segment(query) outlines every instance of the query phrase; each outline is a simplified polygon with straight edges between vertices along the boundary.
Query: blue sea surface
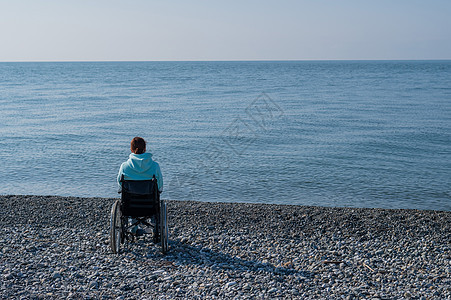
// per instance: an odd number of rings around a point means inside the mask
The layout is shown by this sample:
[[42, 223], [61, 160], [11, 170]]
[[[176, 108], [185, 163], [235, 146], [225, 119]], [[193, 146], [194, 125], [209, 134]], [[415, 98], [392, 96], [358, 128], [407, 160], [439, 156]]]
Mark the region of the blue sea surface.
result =
[[146, 139], [155, 160], [159, 162], [165, 179], [163, 198], [185, 200], [268, 203], [307, 205], [451, 210], [451, 61], [275, 61], [241, 62], [94, 62], [0, 63], [0, 194], [19, 194], [118, 197], [116, 177], [120, 164], [128, 158], [130, 140], [136, 135]]

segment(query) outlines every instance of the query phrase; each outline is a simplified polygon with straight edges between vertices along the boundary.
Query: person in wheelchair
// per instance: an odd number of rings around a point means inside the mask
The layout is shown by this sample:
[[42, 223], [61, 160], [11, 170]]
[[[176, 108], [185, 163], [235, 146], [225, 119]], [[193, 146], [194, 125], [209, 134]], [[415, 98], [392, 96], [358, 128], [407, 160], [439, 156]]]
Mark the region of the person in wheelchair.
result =
[[[121, 164], [118, 174], [117, 181], [120, 187], [122, 178], [126, 180], [149, 180], [156, 176], [158, 189], [160, 193], [163, 191], [163, 178], [159, 164], [152, 159], [152, 154], [147, 152], [146, 151], [146, 141], [140, 137], [133, 137], [130, 148], [131, 152], [127, 161]], [[131, 227], [131, 233], [134, 235], [139, 236], [144, 234], [144, 230], [135, 225]], [[128, 223], [132, 224], [136, 223], [136, 220], [130, 218]]]

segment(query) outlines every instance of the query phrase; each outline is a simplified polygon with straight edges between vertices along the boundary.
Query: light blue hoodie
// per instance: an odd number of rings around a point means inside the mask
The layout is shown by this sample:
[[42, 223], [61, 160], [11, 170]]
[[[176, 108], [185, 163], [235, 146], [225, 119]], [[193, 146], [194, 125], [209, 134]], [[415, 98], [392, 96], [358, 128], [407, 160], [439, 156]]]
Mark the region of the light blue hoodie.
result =
[[121, 175], [124, 174], [124, 180], [147, 180], [152, 179], [153, 175], [156, 177], [159, 191], [162, 192], [163, 190], [163, 178], [161, 172], [160, 167], [158, 163], [152, 160], [152, 154], [150, 153], [137, 154], [131, 153], [128, 160], [121, 164], [118, 175], [117, 180], [120, 186]]

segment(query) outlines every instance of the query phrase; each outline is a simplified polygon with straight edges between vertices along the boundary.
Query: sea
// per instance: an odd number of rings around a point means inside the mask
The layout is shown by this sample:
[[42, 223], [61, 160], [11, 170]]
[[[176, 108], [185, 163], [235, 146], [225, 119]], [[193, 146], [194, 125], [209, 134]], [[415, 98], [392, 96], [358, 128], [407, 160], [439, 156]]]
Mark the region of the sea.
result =
[[131, 139], [137, 135], [147, 140], [148, 150], [161, 167], [164, 178], [163, 199], [221, 202], [259, 203], [339, 207], [369, 207], [374, 208], [451, 210], [451, 61], [207, 61], [199, 62], [0, 62], [0, 195], [49, 195], [118, 198], [117, 174], [120, 164], [128, 159]]

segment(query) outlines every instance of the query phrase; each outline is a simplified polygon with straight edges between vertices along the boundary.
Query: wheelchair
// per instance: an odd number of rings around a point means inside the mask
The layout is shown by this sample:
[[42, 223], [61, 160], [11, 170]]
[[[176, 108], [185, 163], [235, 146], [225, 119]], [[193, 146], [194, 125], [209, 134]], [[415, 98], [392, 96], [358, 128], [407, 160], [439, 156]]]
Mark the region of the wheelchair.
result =
[[168, 236], [167, 213], [166, 201], [160, 199], [160, 194], [155, 176], [150, 180], [124, 180], [124, 175], [121, 176], [121, 188], [119, 192], [121, 195], [121, 199], [116, 200], [111, 209], [110, 224], [110, 245], [111, 249], [114, 254], [119, 253], [121, 244], [133, 241], [137, 236], [130, 230], [139, 224], [143, 229], [143, 234], [153, 234], [153, 240], [155, 244], [160, 243], [161, 251], [164, 255], [168, 250]]

